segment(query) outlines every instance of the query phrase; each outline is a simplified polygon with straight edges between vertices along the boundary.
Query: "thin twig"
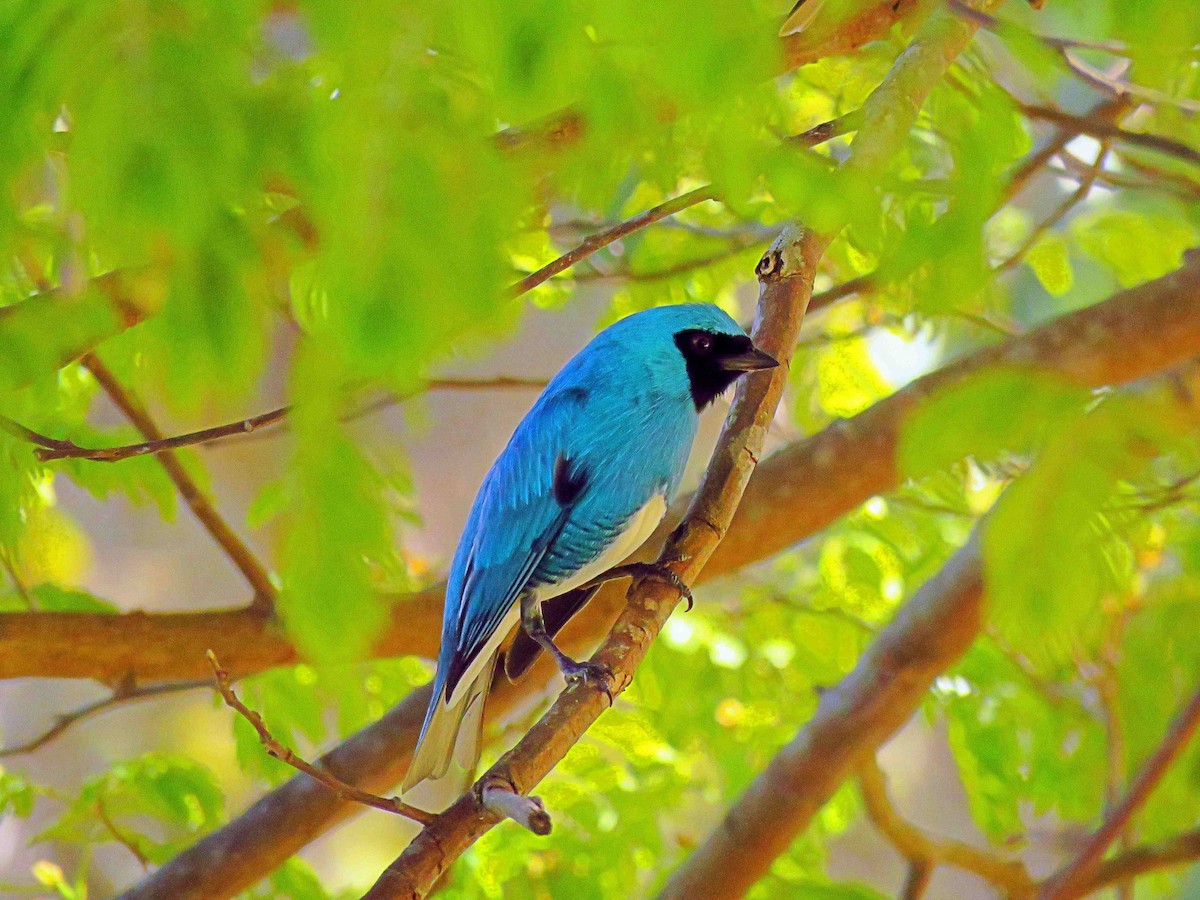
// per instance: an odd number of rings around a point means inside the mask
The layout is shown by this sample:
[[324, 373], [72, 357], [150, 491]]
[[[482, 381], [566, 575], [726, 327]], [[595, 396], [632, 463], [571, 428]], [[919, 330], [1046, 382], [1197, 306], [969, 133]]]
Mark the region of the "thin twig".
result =
[[531, 290], [607, 246], [666, 217], [674, 215], [690, 207], [706, 201], [716, 199], [715, 186], [706, 185], [667, 201], [606, 230], [588, 236], [576, 247], [512, 285], [504, 294], [512, 300]]
[[1112, 122], [1089, 115], [1078, 115], [1053, 107], [1037, 104], [1020, 102], [1018, 106], [1019, 110], [1028, 117], [1072, 127], [1079, 133], [1086, 134], [1099, 139], [1107, 139], [1156, 151], [1195, 165], [1200, 165], [1200, 151], [1181, 142], [1165, 136], [1127, 130]]
[[[265, 569], [247, 546], [224, 520], [188, 473], [174, 451], [168, 450], [160, 453], [156, 457], [197, 519], [243, 575], [255, 593], [251, 607], [266, 613], [272, 609], [275, 597], [275, 590]], [[147, 440], [156, 441], [166, 440], [148, 413], [132, 393], [126, 390], [111, 372], [93, 352], [82, 358], [83, 366], [90, 371], [118, 409], [128, 418]]]
[[607, 281], [653, 282], [665, 280], [705, 268], [731, 258], [752, 248], [762, 240], [757, 239], [731, 242], [729, 246], [721, 250], [702, 257], [688, 260], [654, 270], [640, 271], [630, 269], [608, 272], [602, 271], [593, 267], [590, 271], [578, 272], [571, 279], [575, 283]]
[[859, 786], [869, 819], [910, 864], [910, 871], [926, 869], [930, 872], [939, 865], [949, 865], [975, 874], [1011, 895], [1026, 896], [1033, 892], [1033, 883], [1026, 869], [1019, 861], [1005, 859], [961, 842], [931, 837], [903, 818], [892, 804], [887, 794], [886, 778], [876, 758], [870, 755], [860, 766], [857, 773]]
[[435, 819], [434, 815], [406, 804], [396, 797], [387, 798], [364, 791], [343, 781], [325, 769], [309, 763], [275, 738], [270, 732], [259, 713], [247, 707], [236, 695], [231, 685], [229, 675], [220, 665], [213, 651], [209, 650], [207, 655], [216, 680], [216, 686], [226, 705], [246, 719], [256, 731], [267, 753], [274, 758], [308, 775], [328, 787], [342, 798], [414, 820], [425, 826]]
[[[518, 297], [607, 246], [639, 230], [705, 201], [718, 199], [714, 185], [705, 185], [663, 203], [607, 229], [588, 236], [576, 247], [512, 285], [505, 294], [509, 299]], [[817, 126], [802, 134], [787, 139], [789, 143], [812, 147], [857, 128], [859, 114], [857, 111]]]
[[[223, 439], [254, 434], [285, 419], [293, 410], [289, 405], [234, 422], [176, 436], [109, 448], [82, 447], [71, 442], [48, 438], [11, 421], [25, 439], [43, 447], [35, 453], [40, 460], [83, 459], [91, 461], [114, 462], [149, 454], [157, 454], [187, 446], [209, 444]], [[496, 378], [431, 379], [417, 390], [405, 395], [394, 394], [347, 414], [342, 421], [350, 421], [396, 403], [410, 399], [425, 391], [492, 389], [524, 389], [545, 387], [546, 379], [501, 376]]]
[[1109, 149], [1107, 144], [1102, 144], [1094, 162], [1087, 173], [1082, 176], [1076, 189], [1036, 225], [1017, 248], [1009, 256], [993, 267], [992, 274], [1002, 274], [1019, 266], [1028, 254], [1046, 233], [1062, 222], [1075, 208], [1087, 199], [1108, 157]]
[[27, 742], [0, 749], [0, 759], [31, 753], [50, 743], [72, 727], [86, 720], [111, 709], [139, 700], [199, 688], [211, 683], [207, 680], [184, 680], [133, 687], [119, 687], [108, 696], [80, 707], [72, 712], [59, 715], [52, 726]]
[[32, 611], [38, 609], [35, 601], [6, 551], [0, 547], [0, 565], [4, 570], [12, 583], [17, 594], [28, 609]]
[[102, 798], [98, 798], [96, 802], [96, 810], [100, 821], [113, 839], [131, 853], [144, 870], [149, 872], [151, 861], [130, 837], [122, 832], [121, 830], [110, 817], [106, 809]]
[[1125, 830], [1134, 814], [1144, 805], [1175, 759], [1183, 752], [1200, 723], [1200, 689], [1198, 689], [1172, 724], [1160, 745], [1145, 764], [1123, 800], [1110, 811], [1102, 825], [1091, 837], [1082, 851], [1070, 862], [1045, 883], [1039, 895], [1039, 900], [1058, 900], [1062, 898], [1076, 896], [1080, 885], [1087, 883], [1100, 864], [1108, 848]]

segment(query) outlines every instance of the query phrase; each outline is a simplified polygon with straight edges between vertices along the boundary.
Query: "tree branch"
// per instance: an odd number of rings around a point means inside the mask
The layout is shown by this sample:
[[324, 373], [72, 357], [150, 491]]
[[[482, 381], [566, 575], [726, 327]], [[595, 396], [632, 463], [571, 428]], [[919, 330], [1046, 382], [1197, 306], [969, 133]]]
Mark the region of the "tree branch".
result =
[[886, 778], [876, 758], [872, 755], [866, 757], [858, 769], [858, 783], [869, 818], [876, 827], [910, 863], [910, 871], [924, 871], [930, 873], [939, 865], [945, 864], [971, 872], [1007, 893], [1011, 897], [1031, 896], [1034, 885], [1025, 868], [1019, 861], [1003, 859], [985, 851], [961, 842], [930, 837], [902, 817], [892, 805], [887, 795]]
[[1165, 154], [1194, 165], [1200, 165], [1200, 151], [1173, 139], [1159, 135], [1129, 131], [1110, 121], [1091, 115], [1076, 115], [1054, 107], [1028, 103], [1019, 103], [1018, 107], [1024, 115], [1075, 129], [1079, 133], [1086, 134], [1093, 137], [1141, 147]]
[[935, 678], [965, 652], [981, 629], [983, 617], [983, 585], [977, 535], [973, 538], [909, 601], [862, 656], [853, 671], [834, 688], [822, 694], [815, 715], [780, 752], [727, 812], [722, 822], [670, 878], [661, 896], [665, 898], [705, 897], [710, 898], [741, 897], [788, 847], [847, 776], [909, 719]]
[[[921, 379], [867, 411], [774, 454], [759, 466], [729, 531], [698, 579], [701, 583], [769, 556], [814, 534], [872, 496], [896, 487], [895, 448], [905, 423], [924, 398], [977, 372], [999, 367], [1033, 368], [1081, 385], [1094, 387], [1133, 381], [1200, 354], [1200, 257], [1192, 255], [1183, 269], [972, 356]], [[294, 660], [294, 652], [277, 633], [247, 628], [246, 616], [211, 613], [194, 623], [201, 636], [190, 634], [187, 644], [170, 638], [174, 630], [163, 615], [96, 616], [85, 623], [16, 613], [0, 619], [0, 675], [12, 674], [14, 653], [29, 667], [29, 648], [55, 641], [56, 656], [35, 659], [42, 674], [74, 661], [73, 647], [84, 654], [78, 677], [120, 669], [101, 648], [124, 640], [118, 660], [145, 673], [172, 672], [203, 661], [204, 637], [222, 641], [220, 655], [236, 655], [240, 664], [230, 669], [247, 672]], [[355, 807], [302, 777], [268, 793], [237, 818], [184, 851], [124, 896], [128, 900], [202, 900], [231, 896], [249, 887], [317, 836], [351, 815]], [[387, 791], [402, 779], [430, 697], [426, 686], [324, 757], [321, 764], [346, 781], [368, 790]], [[396, 603], [392, 627], [375, 652], [435, 655], [442, 599], [440, 586]], [[622, 592], [603, 589], [582, 614], [569, 623], [560, 636], [562, 648], [576, 656], [588, 652], [624, 606]], [[525, 679], [514, 685], [500, 678], [488, 699], [487, 714], [493, 720], [544, 689], [554, 676], [554, 667], [544, 658]], [[851, 706], [877, 714], [888, 709], [888, 698], [871, 707], [871, 681], [864, 678], [865, 690]], [[942, 628], [936, 620], [925, 622], [915, 614], [918, 642], [931, 632], [935, 645]], [[64, 640], [63, 633], [85, 634], [102, 625], [106, 629], [93, 640]], [[1171, 390], [1190, 411], [1196, 398]], [[914, 709], [924, 688], [917, 686], [910, 702]], [[823, 719], [827, 727], [839, 722], [836, 714]]]
[[[726, 533], [757, 459], [765, 433], [780, 398], [785, 372], [778, 371], [769, 379], [742, 381], [703, 483], [681, 525], [668, 540], [659, 562], [682, 561], [675, 573], [692, 582]], [[878, 173], [903, 142], [925, 97], [968, 41], [974, 30], [947, 16], [935, 17], [863, 106], [861, 130], [842, 169], [861, 174]], [[791, 357], [809, 300], [819, 260], [833, 236], [788, 227], [755, 269], [762, 286], [754, 331], [756, 343], [786, 363]], [[423, 897], [458, 856], [497, 822], [469, 792], [427, 827], [385, 871], [363, 900]], [[612, 692], [581, 682], [568, 687], [544, 717], [485, 777], [502, 777], [523, 793], [543, 778], [612, 701]], [[635, 583], [616, 625], [592, 659], [614, 672], [613, 692], [623, 690], [679, 599], [671, 588], [653, 580]], [[712, 896], [708, 886], [692, 896]]]
[[434, 819], [431, 814], [410, 806], [395, 797], [387, 798], [361, 790], [344, 782], [327, 770], [309, 763], [275, 738], [268, 729], [260, 714], [246, 706], [236, 695], [231, 685], [229, 675], [220, 665], [214, 653], [210, 650], [207, 655], [216, 681], [216, 687], [226, 705], [247, 720], [255, 730], [264, 748], [269, 755], [294, 768], [329, 788], [343, 798], [369, 807], [405, 817], [424, 824]]
[[206, 680], [188, 680], [184, 681], [163, 682], [144, 686], [119, 686], [108, 696], [80, 707], [72, 712], [58, 716], [51, 727], [25, 742], [0, 749], [0, 759], [34, 752], [54, 740], [75, 725], [111, 709], [142, 699], [161, 696], [207, 686], [210, 682]]
[[[112, 462], [189, 446], [207, 444], [228, 437], [237, 437], [255, 433], [284, 420], [293, 408], [289, 405], [233, 422], [171, 437], [114, 447], [100, 448], [82, 447], [69, 441], [54, 439], [33, 431], [11, 420], [0, 416], [0, 427], [40, 447], [35, 453], [39, 460], [82, 459], [93, 461]], [[372, 412], [392, 403], [409, 399], [427, 391], [491, 389], [524, 389], [545, 387], [545, 379], [500, 376], [493, 378], [441, 378], [428, 380], [419, 389], [405, 395], [388, 397], [385, 403], [369, 404], [364, 411]], [[350, 419], [366, 413], [360, 410], [346, 417]]]
[[1134, 847], [1104, 862], [1091, 877], [1071, 892], [1061, 896], [1069, 898], [1083, 897], [1108, 886], [1154, 871], [1200, 860], [1200, 828], [1157, 843]]
[[1038, 895], [1039, 900], [1058, 900], [1079, 895], [1080, 886], [1087, 883], [1098, 868], [1109, 846], [1121, 836], [1132, 817], [1146, 802], [1171, 765], [1187, 746], [1200, 724], [1200, 689], [1197, 690], [1175, 720], [1160, 745], [1145, 764], [1122, 801], [1112, 809], [1101, 826], [1092, 836], [1077, 857], [1045, 883]]
[[[275, 590], [265, 569], [247, 546], [224, 520], [188, 473], [173, 451], [168, 450], [160, 453], [156, 457], [188, 506], [205, 529], [245, 578], [255, 592], [251, 609], [260, 614], [270, 614], [275, 596]], [[83, 360], [84, 366], [90, 371], [118, 409], [128, 418], [147, 440], [157, 441], [165, 440], [163, 435], [145, 409], [131, 393], [127, 391], [94, 353], [88, 353]]]

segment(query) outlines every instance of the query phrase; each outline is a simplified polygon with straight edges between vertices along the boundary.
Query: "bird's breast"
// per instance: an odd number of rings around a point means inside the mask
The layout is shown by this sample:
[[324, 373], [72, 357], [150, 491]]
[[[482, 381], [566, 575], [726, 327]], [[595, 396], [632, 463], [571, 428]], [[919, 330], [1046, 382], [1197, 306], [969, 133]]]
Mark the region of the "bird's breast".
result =
[[629, 518], [623, 528], [592, 560], [560, 580], [538, 586], [535, 591], [540, 602], [567, 592], [589, 581], [623, 562], [651, 536], [666, 513], [667, 505], [664, 494], [656, 494]]

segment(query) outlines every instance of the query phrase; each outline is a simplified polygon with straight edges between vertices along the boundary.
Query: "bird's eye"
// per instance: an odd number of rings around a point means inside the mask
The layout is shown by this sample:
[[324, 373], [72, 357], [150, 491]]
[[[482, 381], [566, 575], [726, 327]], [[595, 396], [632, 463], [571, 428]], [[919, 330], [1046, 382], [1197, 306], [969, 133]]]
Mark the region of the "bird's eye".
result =
[[702, 354], [707, 354], [712, 350], [713, 344], [713, 340], [711, 336], [707, 334], [702, 333], [692, 336], [692, 346], [695, 352]]

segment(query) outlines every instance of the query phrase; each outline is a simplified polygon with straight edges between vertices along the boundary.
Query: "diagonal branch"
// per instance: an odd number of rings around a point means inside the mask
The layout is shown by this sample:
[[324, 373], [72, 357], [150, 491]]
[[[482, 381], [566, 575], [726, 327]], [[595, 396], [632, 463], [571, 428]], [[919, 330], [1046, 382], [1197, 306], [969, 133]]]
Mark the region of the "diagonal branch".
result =
[[[768, 557], [814, 534], [872, 496], [893, 490], [898, 480], [894, 453], [906, 422], [925, 399], [977, 372], [1009, 367], [1034, 369], [1083, 387], [1098, 388], [1145, 378], [1200, 354], [1200, 253], [1189, 253], [1177, 271], [1055, 320], [1019, 336], [964, 357], [912, 383], [854, 417], [838, 421], [811, 437], [789, 444], [763, 462], [747, 489], [744, 507], [704, 572], [704, 581]], [[114, 684], [132, 676], [138, 682], [205, 677], [204, 651], [212, 647], [231, 671], [243, 675], [296, 661], [295, 649], [260, 617], [237, 609], [182, 613], [133, 613], [0, 612], [0, 677], [80, 677]], [[375, 655], [436, 655], [442, 604], [441, 587], [434, 586], [415, 594], [380, 598], [393, 609], [391, 624], [374, 647]], [[602, 623], [613, 621], [621, 604], [619, 593], [602, 591], [583, 614], [595, 640]], [[657, 547], [668, 531], [666, 525], [647, 545]], [[678, 522], [682, 506], [667, 521]]]
[[869, 818], [876, 827], [909, 862], [911, 871], [931, 873], [938, 865], [948, 865], [971, 872], [1005, 892], [1010, 897], [1025, 897], [1032, 893], [1033, 883], [1023, 865], [1018, 861], [1005, 859], [962, 842], [931, 837], [903, 818], [888, 798], [885, 774], [874, 756], [868, 756], [858, 769], [858, 783]]
[[221, 667], [214, 653], [210, 650], [207, 654], [215, 679], [217, 689], [226, 705], [249, 722], [254, 729], [267, 753], [272, 757], [296, 769], [332, 790], [343, 798], [373, 808], [408, 818], [421, 823], [427, 823], [433, 819], [432, 815], [402, 802], [397, 798], [387, 798], [367, 792], [344, 782], [326, 769], [314, 765], [300, 757], [271, 734], [260, 714], [249, 708], [237, 696], [232, 687], [228, 672]]
[[1078, 856], [1046, 882], [1039, 894], [1039, 900], [1057, 900], [1078, 895], [1081, 885], [1086, 883], [1098, 868], [1109, 846], [1121, 836], [1132, 817], [1144, 805], [1171, 765], [1186, 748], [1200, 725], [1200, 689], [1197, 690], [1172, 724], [1166, 736], [1146, 763], [1121, 802], [1112, 809], [1099, 829], [1094, 833]]
[[909, 601], [862, 656], [852, 672], [833, 689], [822, 694], [815, 714], [728, 810], [721, 823], [670, 878], [661, 896], [669, 899], [702, 896], [711, 898], [742, 897], [805, 828], [841, 783], [911, 717], [935, 678], [967, 650], [981, 629], [983, 618], [983, 583], [977, 536], [973, 538]]
[[[243, 575], [254, 591], [254, 599], [250, 607], [259, 614], [269, 614], [276, 592], [265, 569], [247, 546], [224, 520], [188, 473], [175, 453], [169, 450], [158, 454], [157, 459], [197, 519]], [[163, 440], [164, 436], [147, 412], [133, 395], [126, 390], [94, 353], [88, 353], [83, 360], [83, 365], [89, 370], [117, 407], [135, 426], [147, 440]]]

